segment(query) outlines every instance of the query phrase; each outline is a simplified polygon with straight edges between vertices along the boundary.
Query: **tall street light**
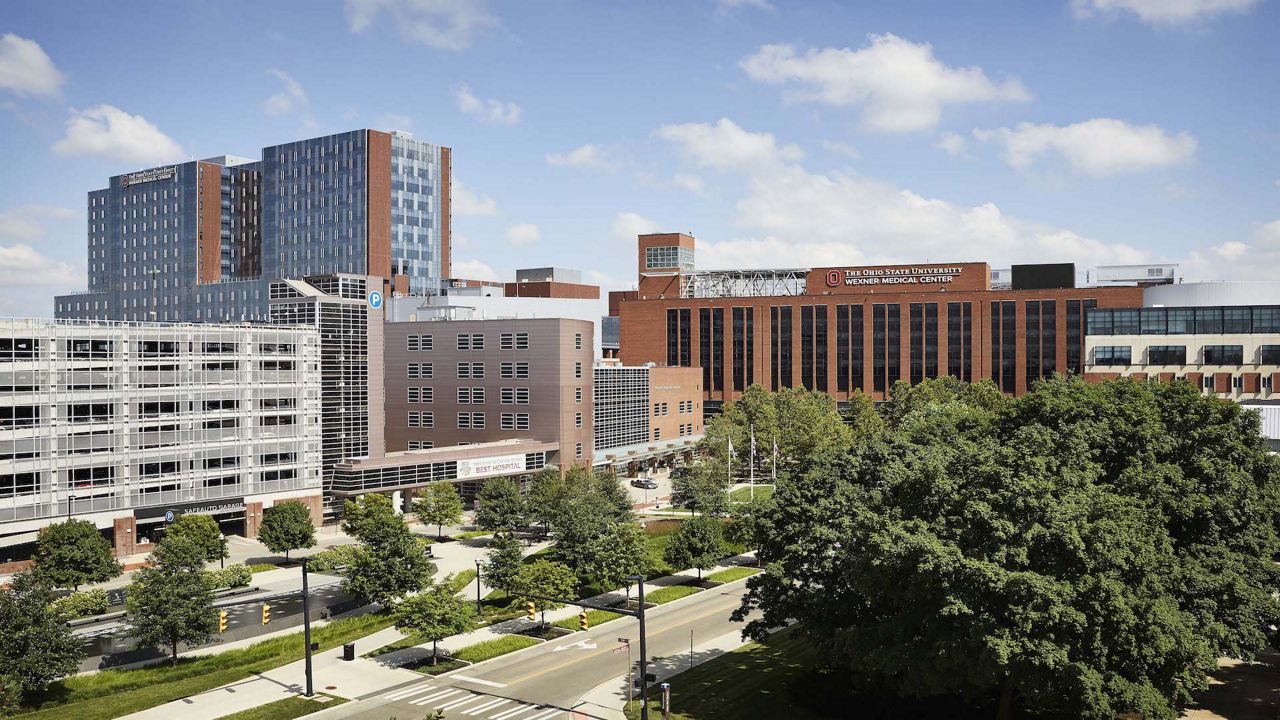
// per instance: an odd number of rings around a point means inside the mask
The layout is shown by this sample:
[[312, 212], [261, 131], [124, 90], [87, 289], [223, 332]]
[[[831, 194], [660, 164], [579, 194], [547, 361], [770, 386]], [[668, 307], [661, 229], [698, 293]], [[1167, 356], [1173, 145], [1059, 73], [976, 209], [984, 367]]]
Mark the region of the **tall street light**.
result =
[[308, 558], [303, 557], [302, 562], [302, 609], [304, 620], [305, 668], [306, 697], [314, 697], [312, 662], [312, 647], [310, 623], [308, 581]]
[[636, 574], [628, 577], [627, 579], [637, 582], [638, 588], [638, 606], [639, 638], [640, 672], [641, 685], [640, 689], [641, 699], [641, 720], [648, 720], [648, 694], [646, 640], [645, 620], [644, 581], [643, 575]]
[[476, 609], [478, 617], [482, 617], [481, 584], [480, 585], [481, 571], [481, 560], [477, 558], [475, 561], [476, 569], [476, 582], [477, 586], [476, 593]]

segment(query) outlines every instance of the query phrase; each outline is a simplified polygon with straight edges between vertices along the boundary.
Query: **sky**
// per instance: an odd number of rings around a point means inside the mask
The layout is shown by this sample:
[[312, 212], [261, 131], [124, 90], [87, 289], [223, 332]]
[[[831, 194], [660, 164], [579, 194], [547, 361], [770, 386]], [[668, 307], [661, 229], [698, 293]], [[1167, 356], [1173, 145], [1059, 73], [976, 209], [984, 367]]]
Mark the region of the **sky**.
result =
[[554, 265], [582, 270], [587, 280], [617, 290], [635, 284], [635, 234], [680, 231], [697, 236], [699, 269], [941, 262], [1075, 262], [1078, 266], [1177, 261], [1186, 280], [1273, 279], [1280, 255], [1280, 0], [985, 0], [981, 2], [742, 0], [626, 1], [550, 0], [335, 0], [90, 2], [7, 0], [0, 13], [0, 316], [49, 316], [54, 295], [86, 287], [85, 199], [114, 175], [170, 162], [226, 154], [258, 157], [263, 146], [357, 128], [398, 129], [454, 149], [454, 277], [513, 280], [515, 268]]

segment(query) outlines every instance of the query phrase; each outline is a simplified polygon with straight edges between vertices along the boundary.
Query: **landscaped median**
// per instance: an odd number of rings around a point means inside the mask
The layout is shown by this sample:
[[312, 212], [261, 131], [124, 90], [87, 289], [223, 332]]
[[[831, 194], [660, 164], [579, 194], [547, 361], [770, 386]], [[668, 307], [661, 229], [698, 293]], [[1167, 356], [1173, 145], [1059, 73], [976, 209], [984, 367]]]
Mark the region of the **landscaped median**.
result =
[[290, 697], [260, 706], [223, 716], [217, 720], [290, 720], [345, 703], [345, 699], [323, 694], [317, 694], [317, 698], [306, 698], [298, 696]]
[[[53, 684], [45, 693], [33, 699], [32, 706], [21, 717], [27, 720], [109, 720], [204, 692], [302, 659], [304, 650], [301, 632], [256, 643], [248, 647], [208, 656], [179, 659], [177, 666], [156, 666], [130, 670], [105, 670], [95, 674], [74, 676]], [[393, 625], [390, 614], [376, 613], [341, 619], [313, 629], [312, 638], [323, 650], [333, 648]]]
[[756, 568], [744, 567], [734, 567], [707, 575], [706, 580], [723, 584], [732, 582], [758, 574], [763, 571]]
[[404, 668], [430, 675], [436, 675], [497, 657], [542, 643], [544, 641], [521, 635], [508, 635], [473, 644], [451, 653], [448, 657], [438, 657], [437, 662], [433, 665], [429, 656], [404, 665]]

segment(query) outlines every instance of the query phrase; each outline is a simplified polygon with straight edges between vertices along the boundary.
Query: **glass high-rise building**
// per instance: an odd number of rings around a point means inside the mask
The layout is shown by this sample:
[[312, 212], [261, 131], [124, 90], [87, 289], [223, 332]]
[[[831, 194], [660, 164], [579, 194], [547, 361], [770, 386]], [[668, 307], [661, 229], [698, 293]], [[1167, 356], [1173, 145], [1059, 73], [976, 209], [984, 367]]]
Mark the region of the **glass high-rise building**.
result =
[[404, 294], [427, 295], [440, 293], [450, 273], [450, 149], [413, 139], [408, 133], [363, 129], [263, 148], [261, 161], [225, 156], [148, 169], [111, 178], [108, 187], [88, 195], [88, 291], [55, 298], [56, 317], [115, 320], [206, 321], [268, 320], [269, 283], [276, 279], [343, 273], [384, 277], [388, 289]]

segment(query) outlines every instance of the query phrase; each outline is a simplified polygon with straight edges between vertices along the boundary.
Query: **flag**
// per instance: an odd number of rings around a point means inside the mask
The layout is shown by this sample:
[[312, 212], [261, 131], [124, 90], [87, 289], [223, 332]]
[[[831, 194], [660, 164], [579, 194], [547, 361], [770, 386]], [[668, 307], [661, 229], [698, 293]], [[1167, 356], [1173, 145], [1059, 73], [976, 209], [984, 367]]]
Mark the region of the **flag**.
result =
[[733, 447], [732, 440], [731, 436], [728, 440], [728, 455], [731, 460], [733, 456]]
[[756, 444], [754, 434], [754, 430], [751, 426], [750, 433], [750, 452], [753, 459], [756, 449]]

